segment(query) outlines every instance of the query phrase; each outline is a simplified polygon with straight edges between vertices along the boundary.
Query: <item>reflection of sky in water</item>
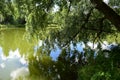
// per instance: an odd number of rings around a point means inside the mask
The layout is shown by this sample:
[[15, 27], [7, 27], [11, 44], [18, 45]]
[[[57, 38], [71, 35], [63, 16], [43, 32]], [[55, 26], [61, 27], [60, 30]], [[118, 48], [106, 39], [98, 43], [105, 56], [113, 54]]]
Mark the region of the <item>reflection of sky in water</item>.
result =
[[27, 66], [27, 63], [25, 59], [23, 58], [25, 57], [21, 57], [19, 53], [19, 51], [17, 48], [15, 51], [11, 51], [10, 49], [9, 54], [9, 56], [5, 57], [7, 56], [4, 56], [1, 46], [0, 49], [0, 80], [9, 80], [10, 78], [14, 79], [19, 76], [22, 76], [26, 74], [28, 75], [29, 73]]
[[50, 55], [54, 61], [55, 60], [56, 60], [59, 55], [61, 51], [61, 49], [57, 47], [56, 49], [52, 50], [51, 50]]
[[[0, 48], [0, 80], [9, 80], [11, 78], [15, 79], [16, 77], [26, 75], [24, 74], [28, 75], [29, 73], [26, 60], [25, 61], [24, 56], [22, 58], [19, 52], [19, 49], [17, 49], [14, 51], [10, 50], [9, 52], [9, 56], [5, 56], [3, 53], [3, 51], [1, 47]], [[58, 57], [61, 51], [61, 49], [60, 48], [56, 46], [56, 49], [52, 50], [51, 51], [50, 56], [51, 56], [53, 60], [57, 60]], [[83, 52], [83, 48], [84, 46], [80, 43], [79, 42], [75, 48], [71, 43], [70, 47], [72, 51], [73, 50], [76, 48], [77, 50], [81, 52], [82, 50]], [[36, 46], [35, 46], [34, 50], [38, 50], [36, 49], [41, 46], [42, 42], [43, 41], [39, 41], [39, 44]]]
[[[19, 52], [19, 49], [17, 49], [14, 51], [10, 50], [9, 52], [9, 56], [6, 57], [3, 53], [1, 46], [0, 48], [0, 80], [9, 80], [10, 78], [15, 79], [17, 77], [25, 75], [29, 75], [29, 71], [27, 65], [28, 67], [28, 65], [25, 59], [24, 60], [24, 56], [21, 56]], [[85, 47], [84, 43], [80, 42], [77, 44], [76, 45], [74, 48], [73, 44], [70, 44], [70, 48], [71, 50], [75, 50], [75, 49], [79, 51], [79, 52], [83, 52], [83, 48], [85, 48]], [[56, 49], [52, 50], [51, 51], [50, 56], [51, 56], [53, 60], [57, 60], [58, 57], [61, 51], [61, 50], [60, 48], [56, 46]], [[110, 46], [112, 45], [108, 45], [107, 41], [106, 43], [105, 41], [104, 44], [102, 46], [103, 49], [110, 49]], [[98, 46], [97, 45], [96, 43], [94, 46], [93, 48], [93, 43], [89, 42], [87, 44], [93, 49], [94, 49]], [[42, 42], [40, 40], [39, 43], [37, 47], [35, 45], [35, 50], [37, 50], [37, 48], [41, 46]]]
[[[56, 61], [61, 51], [61, 49], [60, 48], [56, 46], [57, 47], [53, 50], [51, 50], [50, 57], [51, 55], [52, 59]], [[82, 52], [84, 47], [86, 46], [82, 43], [84, 42], [80, 42], [76, 44], [76, 47], [74, 47], [74, 46], [71, 42], [70, 47], [71, 51], [76, 49], [77, 50], [80, 52]]]
[[80, 51], [78, 52], [83, 52], [83, 48], [85, 48], [85, 46], [83, 42], [78, 42], [80, 43], [76, 44], [76, 50]]

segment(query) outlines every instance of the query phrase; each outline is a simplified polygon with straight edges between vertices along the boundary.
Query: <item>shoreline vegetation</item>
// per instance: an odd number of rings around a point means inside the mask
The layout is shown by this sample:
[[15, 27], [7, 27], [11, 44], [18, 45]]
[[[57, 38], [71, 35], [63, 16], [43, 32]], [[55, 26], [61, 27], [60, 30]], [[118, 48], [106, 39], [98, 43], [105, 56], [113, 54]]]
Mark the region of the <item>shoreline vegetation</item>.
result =
[[25, 25], [21, 24], [13, 24], [15, 25], [9, 24], [0, 24], [0, 30], [3, 29], [15, 29], [20, 28], [18, 29], [22, 28], [25, 28]]

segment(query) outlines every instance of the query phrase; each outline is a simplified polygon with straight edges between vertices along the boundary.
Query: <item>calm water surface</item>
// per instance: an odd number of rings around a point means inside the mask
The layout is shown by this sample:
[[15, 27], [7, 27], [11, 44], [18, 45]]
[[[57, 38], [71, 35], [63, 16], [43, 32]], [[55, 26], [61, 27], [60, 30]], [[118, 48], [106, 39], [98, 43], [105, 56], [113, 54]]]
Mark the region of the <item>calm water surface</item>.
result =
[[[42, 41], [40, 40], [34, 39], [36, 38], [29, 39], [29, 36], [26, 36], [26, 32], [25, 32], [24, 28], [21, 28], [17, 29], [5, 29], [0, 31], [0, 80], [60, 80], [61, 77], [64, 72], [64, 71], [60, 73], [61, 72], [57, 71], [63, 69], [64, 62], [55, 62], [58, 56], [60, 55], [61, 49], [60, 50], [57, 46], [55, 50], [51, 50], [49, 55], [47, 55], [46, 51], [43, 52], [40, 47], [42, 45]], [[78, 43], [76, 49], [79, 51], [83, 51], [83, 48], [81, 47], [81, 43]], [[73, 46], [71, 43], [71, 50], [73, 50]], [[32, 76], [31, 78], [31, 74], [33, 74]], [[64, 55], [63, 57], [65, 57]], [[54, 77], [51, 77], [52, 76]]]
[[20, 77], [24, 75], [25, 77], [25, 75], [29, 75], [28, 63], [27, 59], [28, 61], [28, 56], [31, 56], [29, 55], [34, 54], [34, 52], [38, 45], [39, 46], [41, 45], [39, 41], [37, 39], [33, 39], [29, 40], [25, 37], [25, 33], [26, 34], [24, 29], [22, 28], [18, 29], [2, 29], [0, 32], [0, 80], [16, 80], [17, 77]]

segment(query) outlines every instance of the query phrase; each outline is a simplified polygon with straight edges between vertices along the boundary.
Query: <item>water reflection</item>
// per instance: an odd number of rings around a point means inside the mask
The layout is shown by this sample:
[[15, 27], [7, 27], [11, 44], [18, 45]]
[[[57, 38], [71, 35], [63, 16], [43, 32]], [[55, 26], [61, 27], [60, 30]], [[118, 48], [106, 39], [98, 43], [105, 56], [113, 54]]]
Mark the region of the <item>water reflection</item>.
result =
[[32, 41], [27, 41], [24, 35], [25, 35], [25, 30], [22, 28], [18, 29], [10, 29], [2, 30], [0, 33], [0, 45], [3, 49], [4, 54], [5, 54], [7, 57], [9, 50], [13, 50], [13, 51], [17, 49], [15, 48], [19, 48], [19, 50], [22, 56], [22, 54], [27, 54], [29, 52], [33, 53], [34, 49], [34, 47], [37, 43], [37, 40], [35, 39], [30, 40]]
[[[51, 60], [56, 58], [59, 56], [54, 57], [53, 55], [52, 57], [53, 51], [51, 53], [51, 58], [48, 54], [47, 56], [46, 53], [42, 52], [41, 48], [38, 47], [42, 46], [42, 42], [41, 40], [33, 39], [31, 41], [27, 41], [27, 40], [24, 35], [25, 35], [25, 30], [23, 29], [5, 29], [7, 30], [2, 30], [0, 33], [0, 64], [0, 80], [16, 80], [18, 78], [22, 77], [21, 79], [23, 80], [24, 76], [28, 76], [30, 75], [30, 77], [28, 77], [28, 80], [30, 79], [35, 80], [43, 80], [50, 79], [48, 80], [52, 79], [45, 76], [47, 75], [44, 74], [50, 73], [52, 73], [48, 71], [50, 70], [49, 67], [53, 68], [52, 67], [52, 64], [55, 62]], [[60, 53], [58, 49], [58, 54]], [[38, 75], [36, 77], [36, 74], [40, 74]], [[56, 53], [56, 51], [53, 52]], [[41, 66], [41, 67], [39, 66], [40, 64]], [[33, 77], [31, 77], [32, 74]], [[40, 62], [41, 64], [38, 63]], [[41, 77], [40, 75], [41, 73]], [[50, 78], [50, 75], [49, 76]], [[27, 77], [26, 78], [27, 80]]]
[[[84, 63], [84, 60], [82, 60], [83, 56], [83, 54], [81, 54], [81, 51], [83, 51], [84, 46], [83, 43], [78, 43], [76, 47], [74, 47], [71, 43], [70, 47], [62, 50], [56, 46], [56, 49], [54, 50], [49, 51], [45, 50], [44, 51], [42, 47], [39, 46], [42, 46], [42, 42], [41, 40], [33, 39], [31, 41], [27, 41], [24, 37], [25, 30], [23, 29], [9, 29], [1, 31], [0, 38], [0, 47], [1, 45], [0, 52], [0, 80], [9, 80], [11, 79], [16, 80], [16, 78], [20, 78], [17, 80], [23, 80], [23, 78], [25, 78], [25, 80], [76, 80], [77, 78], [77, 68]], [[27, 77], [24, 76], [29, 76]], [[65, 77], [68, 76], [70, 77]], [[81, 46], [82, 44], [83, 46]]]
[[27, 65], [28, 67], [28, 65], [27, 61], [26, 61], [24, 56], [21, 56], [18, 49], [17, 49], [14, 51], [10, 50], [9, 53], [9, 55], [7, 56], [4, 55], [1, 46], [0, 49], [0, 80], [7, 80], [11, 79], [14, 80], [19, 77], [25, 76], [26, 74], [26, 76], [29, 75], [29, 71]]
[[24, 75], [29, 75], [28, 64], [27, 60], [26, 62], [27, 56], [28, 56], [34, 52], [34, 47], [37, 43], [37, 40], [33, 39], [31, 41], [27, 41], [27, 38], [26, 40], [24, 36], [25, 34], [25, 30], [23, 28], [17, 29], [11, 29], [13, 28], [9, 29], [1, 30], [0, 35], [0, 47], [1, 45], [0, 50], [0, 80], [8, 80], [13, 79], [11, 80], [16, 80], [17, 77], [26, 76]]

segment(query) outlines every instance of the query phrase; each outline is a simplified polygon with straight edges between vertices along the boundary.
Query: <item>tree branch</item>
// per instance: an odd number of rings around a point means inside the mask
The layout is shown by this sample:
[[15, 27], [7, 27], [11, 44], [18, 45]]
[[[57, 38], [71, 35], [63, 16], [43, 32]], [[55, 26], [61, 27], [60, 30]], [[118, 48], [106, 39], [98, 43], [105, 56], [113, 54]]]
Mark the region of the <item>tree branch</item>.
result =
[[89, 20], [91, 13], [92, 12], [94, 8], [91, 8], [88, 14], [87, 14], [85, 19], [84, 22], [80, 28], [75, 34], [68, 38], [70, 39], [61, 47], [66, 47], [70, 41], [74, 40], [77, 35], [81, 32], [80, 30], [84, 29], [86, 24], [90, 21]]
[[114, 24], [117, 30], [120, 31], [120, 15], [119, 15], [111, 8], [101, 0], [90, 0], [92, 4], [94, 4], [96, 9], [97, 9], [104, 14], [105, 17], [113, 24]]

